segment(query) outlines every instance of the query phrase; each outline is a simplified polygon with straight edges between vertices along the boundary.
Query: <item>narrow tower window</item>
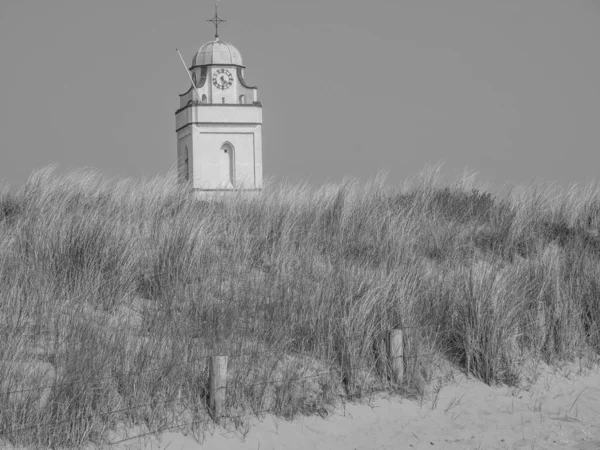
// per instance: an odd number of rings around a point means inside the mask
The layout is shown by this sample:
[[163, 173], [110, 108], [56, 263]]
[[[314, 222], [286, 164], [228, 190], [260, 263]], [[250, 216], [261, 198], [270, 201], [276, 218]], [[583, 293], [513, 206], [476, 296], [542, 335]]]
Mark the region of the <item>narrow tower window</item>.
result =
[[203, 94], [202, 97], [202, 103], [207, 103], [207, 98], [206, 94]]
[[184, 178], [186, 181], [189, 180], [189, 155], [188, 148], [186, 145], [185, 149], [185, 153], [184, 168]]
[[240, 104], [244, 104], [246, 103], [245, 96], [244, 94], [243, 94], [239, 96], [239, 102]]
[[179, 179], [182, 181], [187, 181], [189, 178], [189, 156], [188, 147], [186, 146], [182, 150], [179, 157]]
[[220, 182], [222, 188], [233, 188], [235, 184], [235, 154], [233, 146], [227, 142], [221, 146], [220, 155], [220, 166], [221, 184]]

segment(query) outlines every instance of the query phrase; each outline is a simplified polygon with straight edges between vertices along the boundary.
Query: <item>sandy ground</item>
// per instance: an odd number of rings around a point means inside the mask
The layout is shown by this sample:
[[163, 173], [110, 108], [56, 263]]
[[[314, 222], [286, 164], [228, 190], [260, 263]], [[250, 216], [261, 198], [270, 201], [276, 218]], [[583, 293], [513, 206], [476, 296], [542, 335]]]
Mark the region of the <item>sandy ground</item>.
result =
[[119, 450], [241, 449], [330, 449], [334, 450], [371, 449], [559, 449], [600, 449], [600, 367], [582, 367], [578, 364], [569, 364], [556, 369], [541, 365], [527, 369], [527, 377], [520, 388], [492, 387], [460, 375], [439, 390], [435, 389], [421, 401], [380, 395], [361, 404], [342, 403], [334, 413], [325, 419], [318, 417], [300, 417], [290, 422], [269, 415], [262, 420], [252, 419], [246, 436], [216, 428], [202, 437], [201, 444], [189, 435], [178, 433], [165, 433], [159, 438], [153, 437], [135, 441], [128, 441], [111, 447]]

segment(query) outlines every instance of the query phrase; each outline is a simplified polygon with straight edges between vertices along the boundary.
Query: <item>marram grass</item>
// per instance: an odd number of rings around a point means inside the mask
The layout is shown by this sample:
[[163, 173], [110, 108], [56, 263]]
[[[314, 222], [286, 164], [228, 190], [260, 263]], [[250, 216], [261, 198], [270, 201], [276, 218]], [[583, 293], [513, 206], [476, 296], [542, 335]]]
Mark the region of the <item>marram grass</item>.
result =
[[[469, 176], [443, 187], [433, 170], [401, 189], [386, 187], [382, 176], [364, 185], [348, 179], [341, 185], [312, 190], [305, 185], [268, 186], [260, 197], [199, 200], [190, 195], [188, 187], [169, 181], [172, 176], [146, 181], [115, 181], [86, 170], [58, 176], [51, 168], [36, 172], [18, 192], [0, 191], [0, 441], [17, 445], [60, 447], [107, 443], [109, 433], [121, 425], [150, 430], [192, 420], [208, 427], [206, 355], [229, 355], [227, 407], [235, 415], [271, 413], [287, 417], [326, 412], [343, 394], [359, 398], [374, 389], [397, 389], [404, 395], [425, 395], [434, 373], [451, 364], [488, 383], [518, 384], [523, 361], [533, 358], [551, 363], [600, 352], [600, 189], [594, 186], [563, 191], [538, 185], [519, 187], [503, 200], [475, 188]], [[389, 385], [379, 358], [379, 335], [394, 328], [405, 328], [406, 373], [401, 387]]]

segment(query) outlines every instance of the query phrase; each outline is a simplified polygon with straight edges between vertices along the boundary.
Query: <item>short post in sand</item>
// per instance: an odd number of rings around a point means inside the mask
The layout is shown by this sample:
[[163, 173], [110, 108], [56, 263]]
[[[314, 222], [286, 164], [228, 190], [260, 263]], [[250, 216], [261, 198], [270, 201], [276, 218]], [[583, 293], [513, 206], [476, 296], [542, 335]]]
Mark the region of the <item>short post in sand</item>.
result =
[[387, 345], [388, 355], [388, 362], [389, 362], [392, 374], [392, 381], [396, 383], [401, 383], [404, 375], [404, 363], [403, 340], [403, 331], [398, 329], [389, 331]]
[[209, 405], [211, 413], [217, 425], [221, 425], [221, 417], [223, 416], [225, 403], [226, 393], [227, 365], [227, 356], [212, 356], [209, 360]]

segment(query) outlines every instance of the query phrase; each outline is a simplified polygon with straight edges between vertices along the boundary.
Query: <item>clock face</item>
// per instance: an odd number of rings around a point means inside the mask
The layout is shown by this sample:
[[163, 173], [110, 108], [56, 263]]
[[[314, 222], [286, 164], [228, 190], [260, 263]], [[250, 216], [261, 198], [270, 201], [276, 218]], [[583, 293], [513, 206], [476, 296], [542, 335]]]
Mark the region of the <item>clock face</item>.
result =
[[216, 71], [213, 76], [213, 84], [219, 89], [225, 90], [230, 87], [233, 83], [233, 76], [228, 70], [221, 68]]

